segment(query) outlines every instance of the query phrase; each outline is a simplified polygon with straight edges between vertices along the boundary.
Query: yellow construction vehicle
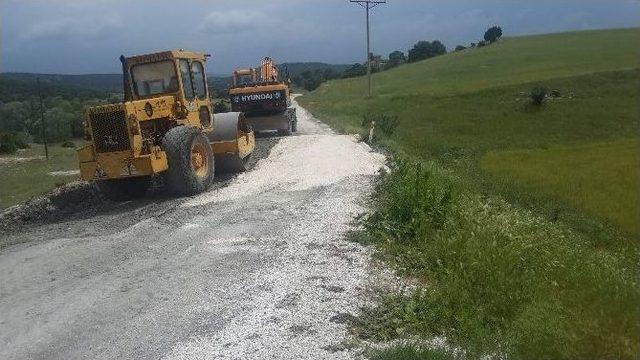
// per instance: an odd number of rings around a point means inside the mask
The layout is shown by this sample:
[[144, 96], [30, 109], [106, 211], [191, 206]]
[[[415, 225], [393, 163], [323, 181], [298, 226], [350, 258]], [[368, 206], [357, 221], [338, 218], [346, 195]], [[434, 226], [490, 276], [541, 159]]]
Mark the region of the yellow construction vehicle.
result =
[[278, 135], [290, 135], [297, 130], [297, 120], [295, 108], [291, 104], [290, 92], [288, 79], [282, 79], [275, 63], [271, 58], [266, 57], [262, 60], [259, 75], [257, 69], [244, 69], [233, 71], [233, 83], [229, 90], [231, 105], [233, 111], [245, 113], [249, 125], [256, 131], [278, 131]]
[[173, 192], [180, 195], [193, 195], [207, 190], [212, 183], [216, 170], [244, 171], [255, 146], [255, 138], [242, 113], [213, 114], [205, 70], [205, 62], [208, 55], [180, 50], [176, 50], [125, 58], [121, 56], [123, 75], [124, 103], [92, 107], [87, 110], [84, 123], [85, 137], [89, 144], [78, 150], [81, 175], [84, 180], [95, 182], [100, 190], [108, 197], [115, 200], [124, 200], [141, 195], [148, 189], [153, 175], [162, 174], [167, 187]]

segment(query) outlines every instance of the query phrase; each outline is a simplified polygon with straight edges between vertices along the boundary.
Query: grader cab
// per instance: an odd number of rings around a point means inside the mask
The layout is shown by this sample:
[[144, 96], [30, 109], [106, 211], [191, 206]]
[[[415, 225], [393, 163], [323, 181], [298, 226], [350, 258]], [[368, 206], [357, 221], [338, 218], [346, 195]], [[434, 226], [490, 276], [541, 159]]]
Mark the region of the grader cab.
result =
[[85, 120], [85, 138], [90, 143], [78, 150], [81, 175], [84, 180], [95, 181], [99, 189], [108, 197], [115, 200], [123, 200], [141, 195], [149, 188], [153, 176], [162, 174], [167, 188], [178, 195], [193, 195], [207, 190], [213, 182], [215, 171], [244, 171], [255, 146], [255, 138], [242, 113], [213, 114], [205, 70], [206, 54], [177, 50], [126, 58], [121, 56], [125, 99], [123, 103], [92, 107], [87, 110]]

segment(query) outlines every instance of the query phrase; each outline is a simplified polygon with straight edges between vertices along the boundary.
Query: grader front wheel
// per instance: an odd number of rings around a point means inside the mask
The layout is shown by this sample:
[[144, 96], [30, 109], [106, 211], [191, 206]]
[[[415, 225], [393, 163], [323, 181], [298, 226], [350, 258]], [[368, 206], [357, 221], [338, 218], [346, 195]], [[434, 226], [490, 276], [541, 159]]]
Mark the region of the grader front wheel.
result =
[[206, 191], [212, 184], [214, 177], [215, 168], [213, 152], [211, 147], [207, 139], [199, 129], [187, 126], [180, 126], [170, 130], [165, 136], [162, 143], [163, 148], [167, 154], [169, 168], [165, 173], [165, 182], [171, 191], [179, 195], [194, 195]]

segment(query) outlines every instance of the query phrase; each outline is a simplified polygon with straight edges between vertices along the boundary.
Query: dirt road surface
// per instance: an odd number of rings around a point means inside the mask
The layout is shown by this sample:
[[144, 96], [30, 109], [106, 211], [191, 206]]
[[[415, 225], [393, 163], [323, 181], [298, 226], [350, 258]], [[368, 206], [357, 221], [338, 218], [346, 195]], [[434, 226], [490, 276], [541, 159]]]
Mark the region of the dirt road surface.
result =
[[[220, 179], [210, 192], [186, 199], [166, 198], [159, 189], [143, 200], [119, 204], [95, 201], [95, 192], [82, 187], [68, 204], [46, 204], [44, 213], [33, 217], [20, 215], [21, 226], [5, 226], [0, 241], [0, 359], [349, 359], [357, 356], [357, 351], [341, 345], [347, 337], [345, 320], [366, 301], [363, 291], [368, 282], [369, 250], [342, 238], [353, 216], [362, 211], [363, 195], [371, 190], [371, 180], [383, 165], [385, 158], [347, 136], [336, 135], [299, 107], [299, 134], [281, 139], [260, 139], [254, 168], [245, 174]], [[17, 222], [5, 216], [3, 221]]]

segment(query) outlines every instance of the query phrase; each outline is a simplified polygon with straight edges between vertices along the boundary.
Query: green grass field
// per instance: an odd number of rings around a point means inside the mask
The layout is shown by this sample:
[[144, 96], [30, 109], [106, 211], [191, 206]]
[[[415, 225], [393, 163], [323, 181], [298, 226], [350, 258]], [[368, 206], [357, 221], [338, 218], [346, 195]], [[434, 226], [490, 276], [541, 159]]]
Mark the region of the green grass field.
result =
[[604, 218], [621, 227], [628, 233], [640, 234], [640, 139], [636, 138], [567, 147], [556, 147], [539, 150], [516, 150], [489, 152], [481, 159], [481, 168], [499, 181], [519, 185], [533, 192], [540, 192], [551, 198], [562, 199], [571, 205], [584, 210], [595, 216]]
[[[377, 187], [372, 214], [364, 221], [365, 231], [354, 235], [355, 240], [376, 244], [380, 255], [401, 273], [430, 285], [408, 296], [392, 297], [365, 315], [354, 331], [366, 339], [387, 341], [406, 334], [447, 337], [453, 344], [468, 350], [472, 358], [487, 354], [528, 359], [636, 358], [640, 326], [636, 320], [639, 315], [640, 290], [637, 285], [640, 205], [640, 63], [640, 29], [621, 29], [507, 38], [492, 46], [449, 54], [374, 75], [374, 97], [365, 98], [366, 78], [330, 81], [298, 101], [315, 115], [341, 132], [360, 133], [363, 116], [381, 114], [399, 117], [399, 126], [393, 135], [379, 138], [380, 143], [408, 159], [422, 163], [422, 168], [403, 164]], [[539, 107], [532, 105], [528, 93], [538, 85], [560, 92]], [[405, 348], [395, 351], [408, 359], [421, 359], [432, 355]]]
[[56, 144], [49, 146], [50, 161], [46, 161], [44, 154], [44, 146], [39, 144], [32, 144], [30, 148], [12, 155], [0, 155], [0, 173], [2, 177], [0, 184], [0, 210], [42, 194], [56, 187], [80, 178], [78, 174], [67, 175], [63, 173], [55, 173], [73, 171], [78, 170], [77, 158], [75, 149], [62, 147]]
[[[485, 48], [466, 50], [374, 75], [375, 97], [364, 99], [365, 79], [361, 78], [327, 82], [320, 89], [298, 100], [316, 115], [340, 131], [356, 133], [360, 131], [361, 118], [365, 114], [383, 113], [398, 116], [401, 122], [397, 132], [385, 142], [396, 150], [425, 159], [434, 159], [457, 170], [460, 175], [471, 179], [475, 186], [479, 177], [487, 181], [482, 190], [495, 191], [515, 202], [522, 200], [512, 196], [523, 193], [504, 186], [479, 167], [480, 160], [487, 152], [528, 149], [542, 149], [555, 146], [584, 146], [589, 143], [640, 137], [639, 111], [637, 104], [640, 93], [639, 49], [632, 44], [640, 43], [640, 29], [627, 29], [570, 33], [506, 39], [499, 43]], [[560, 91], [560, 97], [549, 101], [539, 109], [529, 105], [528, 91], [539, 85]], [[587, 211], [602, 220], [616, 219], [618, 225], [631, 223], [639, 210], [621, 212], [621, 208], [602, 206], [607, 212]], [[545, 190], [531, 187], [525, 180], [521, 186], [527, 190], [526, 203], [546, 207], [549, 199]], [[582, 220], [583, 202], [558, 198], [557, 208], [569, 213], [566, 217]], [[633, 236], [639, 236], [638, 227], [621, 226], [621, 230], [631, 230]]]

